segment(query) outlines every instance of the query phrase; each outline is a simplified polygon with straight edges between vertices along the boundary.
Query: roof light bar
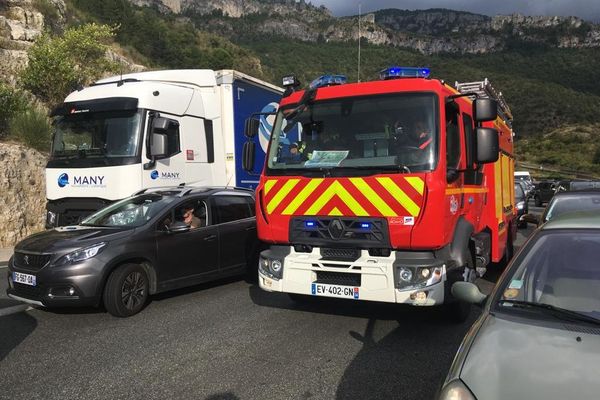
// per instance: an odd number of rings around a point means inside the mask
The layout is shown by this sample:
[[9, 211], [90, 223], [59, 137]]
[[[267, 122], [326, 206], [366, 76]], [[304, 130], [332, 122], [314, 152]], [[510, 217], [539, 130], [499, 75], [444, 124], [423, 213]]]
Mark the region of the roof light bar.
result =
[[395, 66], [384, 69], [380, 71], [380, 79], [385, 80], [403, 78], [429, 78], [430, 74], [430, 69], [422, 67], [401, 67]]
[[322, 87], [336, 85], [342, 85], [347, 83], [347, 77], [343, 75], [324, 75], [312, 81], [309, 87], [311, 89], [316, 89]]

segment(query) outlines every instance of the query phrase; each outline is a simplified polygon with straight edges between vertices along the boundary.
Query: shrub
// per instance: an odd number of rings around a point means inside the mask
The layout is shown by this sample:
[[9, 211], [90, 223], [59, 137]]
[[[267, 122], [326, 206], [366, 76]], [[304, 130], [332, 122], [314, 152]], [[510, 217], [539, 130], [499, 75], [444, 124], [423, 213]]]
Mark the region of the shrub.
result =
[[29, 105], [24, 111], [17, 113], [10, 119], [9, 126], [9, 136], [15, 140], [19, 141], [30, 147], [34, 148], [40, 151], [48, 152], [50, 148], [51, 130], [51, 126], [45, 111], [35, 106]]
[[27, 66], [22, 72], [21, 77], [24, 88], [29, 90], [45, 102], [54, 105], [60, 103], [73, 90], [79, 85], [86, 85], [101, 77], [105, 72], [117, 72], [117, 64], [107, 59], [105, 55], [108, 48], [108, 42], [114, 35], [114, 29], [106, 25], [92, 24], [67, 29], [63, 36], [53, 36], [47, 33], [41, 36], [30, 49], [28, 55], [29, 61]]
[[19, 113], [26, 109], [27, 105], [27, 101], [21, 92], [0, 83], [0, 138], [5, 137], [8, 133], [8, 124], [11, 118], [18, 113]]

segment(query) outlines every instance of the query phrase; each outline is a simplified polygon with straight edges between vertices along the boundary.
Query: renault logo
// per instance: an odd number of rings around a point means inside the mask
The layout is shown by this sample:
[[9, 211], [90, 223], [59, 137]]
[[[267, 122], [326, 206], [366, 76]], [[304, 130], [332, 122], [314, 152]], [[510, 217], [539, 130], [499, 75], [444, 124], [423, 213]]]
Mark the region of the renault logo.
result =
[[26, 255], [25, 254], [24, 259], [25, 264], [29, 265], [29, 257], [30, 256]]
[[342, 223], [339, 219], [334, 219], [330, 224], [328, 228], [328, 231], [330, 235], [333, 239], [339, 239], [342, 235], [344, 231], [344, 227]]

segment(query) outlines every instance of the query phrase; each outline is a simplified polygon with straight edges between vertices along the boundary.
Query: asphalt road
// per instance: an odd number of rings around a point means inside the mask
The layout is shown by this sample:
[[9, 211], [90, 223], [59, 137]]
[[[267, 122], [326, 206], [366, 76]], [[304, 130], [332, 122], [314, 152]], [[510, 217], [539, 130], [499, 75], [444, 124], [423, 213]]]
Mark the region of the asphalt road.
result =
[[[300, 306], [291, 302], [286, 295], [267, 293], [242, 280], [228, 280], [156, 296], [142, 313], [127, 319], [117, 319], [100, 310], [88, 309], [47, 310], [37, 309], [0, 317], [0, 399], [212, 399], [360, 399], [364, 398], [429, 399], [433, 397], [444, 377], [463, 336], [479, 313], [475, 307], [468, 322], [458, 325], [447, 321], [439, 310], [326, 299]], [[489, 287], [499, 272], [492, 269], [485, 278]], [[518, 246], [533, 228], [519, 231]], [[0, 269], [2, 280], [0, 290], [4, 291], [6, 269]]]

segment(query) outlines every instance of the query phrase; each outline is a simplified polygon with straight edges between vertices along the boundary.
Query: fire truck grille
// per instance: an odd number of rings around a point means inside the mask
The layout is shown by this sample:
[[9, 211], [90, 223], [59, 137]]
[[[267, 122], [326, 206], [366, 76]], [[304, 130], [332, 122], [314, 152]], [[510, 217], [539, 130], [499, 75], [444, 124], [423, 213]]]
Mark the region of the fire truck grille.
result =
[[321, 252], [322, 259], [327, 260], [337, 260], [354, 261], [360, 258], [361, 253], [361, 249], [351, 248], [350, 249], [344, 248], [323, 248], [319, 251]]
[[[305, 244], [315, 246], [330, 248], [335, 248], [336, 252], [338, 246], [351, 247], [356, 249], [365, 248], [390, 248], [390, 244], [388, 230], [387, 221], [382, 218], [325, 217], [299, 217], [291, 219], [290, 224], [290, 242], [294, 244]], [[322, 256], [330, 258], [322, 252]]]
[[18, 252], [15, 252], [14, 257], [14, 264], [18, 267], [31, 271], [37, 271], [47, 265], [50, 260], [51, 255], [45, 254], [30, 254]]
[[361, 274], [357, 273], [346, 273], [323, 271], [319, 271], [317, 274], [317, 279], [316, 283], [330, 284], [337, 285], [349, 286], [360, 287], [361, 283]]

